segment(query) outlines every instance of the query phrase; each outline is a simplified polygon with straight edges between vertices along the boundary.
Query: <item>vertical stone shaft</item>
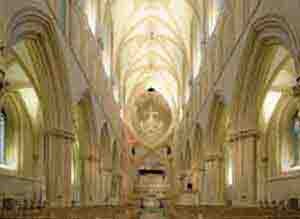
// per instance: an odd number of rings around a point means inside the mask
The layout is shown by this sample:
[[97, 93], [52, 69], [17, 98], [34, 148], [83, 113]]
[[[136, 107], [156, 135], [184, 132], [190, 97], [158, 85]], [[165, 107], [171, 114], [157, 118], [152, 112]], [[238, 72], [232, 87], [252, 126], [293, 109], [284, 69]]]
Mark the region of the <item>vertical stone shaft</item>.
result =
[[58, 129], [52, 129], [46, 134], [45, 139], [46, 148], [47, 152], [46, 165], [46, 177], [47, 199], [50, 206], [61, 207], [65, 206], [69, 206], [71, 202], [71, 151], [72, 145], [74, 141], [74, 137], [73, 133]]
[[257, 134], [255, 130], [248, 130], [237, 133], [231, 136], [231, 141], [233, 145], [233, 158], [234, 156], [233, 163], [234, 161], [233, 177], [234, 203], [238, 205], [252, 205], [256, 203], [257, 190], [256, 162], [256, 154]]

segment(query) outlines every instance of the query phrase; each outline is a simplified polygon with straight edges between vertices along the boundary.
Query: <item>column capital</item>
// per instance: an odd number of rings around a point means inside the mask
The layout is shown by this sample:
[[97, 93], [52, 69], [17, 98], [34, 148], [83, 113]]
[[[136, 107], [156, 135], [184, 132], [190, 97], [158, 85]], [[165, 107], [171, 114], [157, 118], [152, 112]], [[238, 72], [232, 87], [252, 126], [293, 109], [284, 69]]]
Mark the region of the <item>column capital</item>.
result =
[[242, 139], [249, 138], [258, 138], [260, 135], [259, 131], [255, 129], [245, 129], [247, 130], [242, 130], [235, 132], [231, 134], [230, 135], [228, 139], [229, 142], [235, 142]]
[[58, 128], [51, 128], [53, 129], [49, 129], [46, 131], [46, 135], [49, 136], [54, 136], [75, 141], [75, 134], [71, 131]]
[[208, 162], [219, 161], [223, 159], [224, 158], [221, 154], [217, 153], [213, 153], [215, 154], [209, 154], [205, 156], [205, 161]]

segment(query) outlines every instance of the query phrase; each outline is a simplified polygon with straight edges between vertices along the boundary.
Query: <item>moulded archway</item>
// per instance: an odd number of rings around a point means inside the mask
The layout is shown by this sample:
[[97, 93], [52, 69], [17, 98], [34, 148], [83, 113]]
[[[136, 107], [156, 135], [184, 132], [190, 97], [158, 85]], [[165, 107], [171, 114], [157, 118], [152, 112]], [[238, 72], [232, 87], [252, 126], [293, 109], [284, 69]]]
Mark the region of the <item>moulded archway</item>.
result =
[[41, 104], [45, 127], [44, 131], [47, 159], [46, 165], [47, 172], [46, 176], [47, 198], [51, 205], [70, 205], [71, 191], [70, 187], [71, 181], [71, 146], [74, 139], [71, 115], [71, 97], [66, 65], [64, 54], [58, 35], [59, 35], [52, 20], [45, 11], [32, 5], [32, 2], [28, 2], [28, 5], [24, 4], [24, 7], [19, 10], [11, 17], [7, 21], [7, 29], [6, 33], [4, 55], [8, 55], [12, 51], [19, 52], [18, 47], [22, 47], [28, 56], [21, 55], [23, 64], [32, 65], [29, 77]]
[[270, 14], [258, 19], [253, 23], [248, 34], [246, 42], [236, 78], [235, 89], [234, 89], [231, 112], [233, 133], [230, 140], [234, 146], [233, 150], [234, 162], [234, 174], [233, 186], [235, 195], [234, 199], [240, 203], [255, 203], [261, 194], [258, 194], [259, 183], [263, 174], [259, 174], [261, 170], [257, 170], [257, 165], [262, 164], [265, 149], [259, 143], [259, 137], [261, 133], [259, 120], [264, 98], [267, 90], [274, 77], [270, 73], [270, 67], [277, 51], [280, 46], [284, 47], [289, 52], [294, 60], [296, 70], [299, 63], [297, 52], [299, 49], [299, 42], [289, 23], [283, 18], [274, 14]]

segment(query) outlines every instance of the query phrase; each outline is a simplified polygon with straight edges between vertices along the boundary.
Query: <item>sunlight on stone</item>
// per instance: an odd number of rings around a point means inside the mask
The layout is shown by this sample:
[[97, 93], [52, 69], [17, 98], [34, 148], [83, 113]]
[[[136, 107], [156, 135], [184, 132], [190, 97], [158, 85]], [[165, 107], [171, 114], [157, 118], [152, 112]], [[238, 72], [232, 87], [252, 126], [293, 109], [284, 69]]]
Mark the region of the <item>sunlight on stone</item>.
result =
[[273, 111], [274, 111], [279, 100], [282, 94], [280, 93], [282, 92], [270, 91], [269, 91], [266, 96], [264, 101], [263, 108], [263, 114], [265, 123], [267, 123], [270, 119], [272, 117]]
[[96, 14], [95, 9], [97, 5], [95, 1], [87, 1], [86, 11], [87, 17], [88, 22], [91, 30], [94, 35], [96, 31]]
[[10, 170], [16, 170], [17, 169], [17, 165], [16, 161], [12, 161], [7, 164], [0, 164], [0, 168]]
[[227, 182], [228, 180], [228, 185], [232, 185], [233, 183], [233, 174], [232, 163], [229, 167], [228, 171]]
[[25, 103], [28, 108], [28, 110], [30, 114], [33, 118], [36, 118], [39, 108], [39, 101], [34, 89], [32, 88], [22, 88], [24, 89], [20, 89], [19, 91]]

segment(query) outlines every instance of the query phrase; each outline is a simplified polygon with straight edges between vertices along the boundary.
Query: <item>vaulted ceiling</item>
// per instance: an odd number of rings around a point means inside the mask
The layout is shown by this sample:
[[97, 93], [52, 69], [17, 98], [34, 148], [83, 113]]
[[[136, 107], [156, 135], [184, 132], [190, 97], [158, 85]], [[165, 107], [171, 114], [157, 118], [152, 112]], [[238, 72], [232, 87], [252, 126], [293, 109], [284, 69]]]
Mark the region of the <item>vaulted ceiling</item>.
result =
[[[143, 95], [149, 88], [153, 88], [157, 92], [165, 99], [173, 114], [173, 120], [179, 120], [182, 115], [184, 105], [188, 101], [190, 94], [190, 81], [198, 74], [201, 63], [201, 42], [205, 37], [203, 31], [207, 31], [206, 35], [210, 34], [216, 24], [216, 21], [221, 8], [221, 0], [212, 0], [207, 6], [203, 5], [203, 1], [197, 0], [119, 0], [111, 1], [107, 0], [105, 3], [102, 21], [103, 25], [103, 40], [104, 44], [103, 59], [106, 71], [109, 76], [112, 80], [114, 94], [116, 101], [120, 103], [121, 108], [125, 108], [137, 98]], [[205, 11], [210, 27], [203, 28], [203, 12]]]
[[[180, 104], [180, 96], [188, 97], [189, 89], [187, 85], [193, 71], [193, 66], [192, 56], [194, 56], [192, 49], [196, 41], [200, 41], [199, 34], [197, 39], [193, 39], [194, 32], [199, 31], [201, 1], [177, 0], [117, 0], [113, 1], [107, 1], [103, 22], [105, 27], [106, 35], [105, 44], [106, 48], [104, 54], [106, 60], [107, 70], [113, 74], [117, 91], [117, 96], [122, 98], [121, 102], [126, 103], [130, 97], [152, 86], [165, 97], [171, 107], [178, 107]], [[210, 12], [211, 16], [215, 16], [217, 12]], [[198, 59], [200, 59], [200, 54], [198, 53]]]

